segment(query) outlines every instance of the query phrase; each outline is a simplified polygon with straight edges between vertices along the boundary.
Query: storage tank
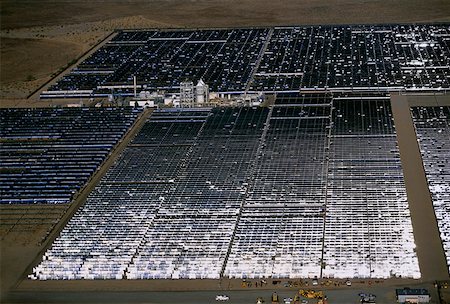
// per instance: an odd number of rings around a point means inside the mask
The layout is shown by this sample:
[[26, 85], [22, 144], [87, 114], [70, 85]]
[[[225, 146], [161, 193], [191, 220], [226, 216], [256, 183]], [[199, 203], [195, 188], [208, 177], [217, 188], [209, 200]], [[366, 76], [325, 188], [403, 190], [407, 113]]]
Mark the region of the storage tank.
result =
[[196, 92], [196, 101], [198, 104], [202, 104], [209, 101], [209, 88], [202, 79], [200, 79], [195, 88]]

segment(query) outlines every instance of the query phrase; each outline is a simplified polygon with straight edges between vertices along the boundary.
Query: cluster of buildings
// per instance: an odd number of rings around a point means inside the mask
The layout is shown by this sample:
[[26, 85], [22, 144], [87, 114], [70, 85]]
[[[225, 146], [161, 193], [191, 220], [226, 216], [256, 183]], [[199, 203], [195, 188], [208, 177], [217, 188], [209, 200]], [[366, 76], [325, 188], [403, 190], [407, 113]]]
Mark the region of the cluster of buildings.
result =
[[180, 83], [180, 89], [179, 93], [166, 93], [166, 91], [141, 91], [132, 98], [128, 98], [130, 106], [149, 107], [155, 107], [162, 108], [166, 107], [185, 108], [203, 107], [226, 106], [260, 106], [264, 101], [266, 96], [262, 93], [248, 94], [221, 94], [209, 91], [209, 87], [201, 78], [196, 85], [191, 81], [185, 81]]

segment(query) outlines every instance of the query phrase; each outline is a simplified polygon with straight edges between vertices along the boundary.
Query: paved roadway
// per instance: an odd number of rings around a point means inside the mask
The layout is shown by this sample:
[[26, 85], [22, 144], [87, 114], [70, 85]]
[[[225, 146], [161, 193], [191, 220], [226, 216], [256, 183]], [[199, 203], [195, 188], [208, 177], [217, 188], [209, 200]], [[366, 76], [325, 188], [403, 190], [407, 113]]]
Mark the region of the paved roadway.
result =
[[[230, 301], [224, 303], [237, 304], [254, 304], [257, 297], [263, 297], [268, 304], [273, 291], [267, 290], [247, 290], [245, 291], [230, 291], [226, 292], [206, 291], [178, 292], [119, 292], [105, 291], [83, 292], [60, 292], [56, 291], [34, 292], [12, 292], [6, 298], [4, 303], [143, 303], [155, 304], [160, 303], [173, 303], [202, 304], [217, 303], [214, 296], [224, 293], [230, 297]], [[357, 289], [352, 287], [345, 287], [338, 290], [328, 290], [326, 293], [330, 304], [346, 304], [359, 303], [358, 293], [362, 292], [375, 294], [377, 297], [377, 304], [391, 304], [395, 303], [395, 286], [389, 287], [374, 286], [361, 289]], [[436, 289], [431, 285], [422, 285], [418, 286], [410, 286], [416, 288], [427, 288], [430, 292], [432, 296], [432, 303], [438, 303]], [[281, 299], [294, 296], [295, 290], [276, 290]], [[316, 303], [316, 301], [309, 300], [310, 304]]]

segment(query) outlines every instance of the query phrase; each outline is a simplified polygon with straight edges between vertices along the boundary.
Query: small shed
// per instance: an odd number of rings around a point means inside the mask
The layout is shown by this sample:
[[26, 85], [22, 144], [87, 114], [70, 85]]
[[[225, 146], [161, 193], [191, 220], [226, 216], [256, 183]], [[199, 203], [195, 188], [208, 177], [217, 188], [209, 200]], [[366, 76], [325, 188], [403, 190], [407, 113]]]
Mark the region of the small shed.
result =
[[416, 289], [405, 288], [401, 289], [396, 289], [396, 295], [398, 304], [399, 303], [429, 303], [431, 299], [429, 291], [426, 289]]

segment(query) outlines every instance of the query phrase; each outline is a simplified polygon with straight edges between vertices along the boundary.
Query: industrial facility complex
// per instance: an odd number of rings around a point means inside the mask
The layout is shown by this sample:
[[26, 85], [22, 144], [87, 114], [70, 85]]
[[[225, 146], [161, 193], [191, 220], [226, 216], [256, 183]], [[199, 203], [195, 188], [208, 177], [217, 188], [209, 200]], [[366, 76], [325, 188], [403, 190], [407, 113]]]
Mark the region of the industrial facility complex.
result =
[[[405, 169], [408, 165], [402, 155], [397, 125], [405, 123], [395, 116], [392, 95], [447, 96], [450, 86], [450, 24], [318, 26], [184, 30], [121, 30], [74, 68], [45, 88], [40, 94], [41, 99], [93, 100], [96, 107], [0, 110], [0, 201], [1, 205], [32, 204], [71, 206], [87, 185], [91, 186], [86, 196], [59, 230], [48, 231], [51, 240], [29, 268], [25, 280], [48, 281], [58, 280], [237, 279], [423, 279], [427, 261], [418, 243], [417, 214], [412, 212], [412, 199]], [[446, 258], [446, 269], [438, 269], [448, 277], [450, 262], [450, 102], [440, 104], [435, 101], [406, 107], [419, 144], [413, 147], [421, 154], [432, 211], [429, 224], [437, 227], [438, 246], [431, 249]], [[397, 289], [397, 298], [408, 299], [417, 295], [408, 290]], [[130, 136], [123, 149], [114, 151], [126, 136]], [[108, 157], [115, 161], [99, 173]], [[18, 222], [1, 231], [6, 234], [16, 228]], [[431, 297], [427, 291], [418, 290], [422, 299]], [[98, 183], [91, 180], [96, 173], [101, 174]], [[120, 98], [124, 106], [116, 106]]]

